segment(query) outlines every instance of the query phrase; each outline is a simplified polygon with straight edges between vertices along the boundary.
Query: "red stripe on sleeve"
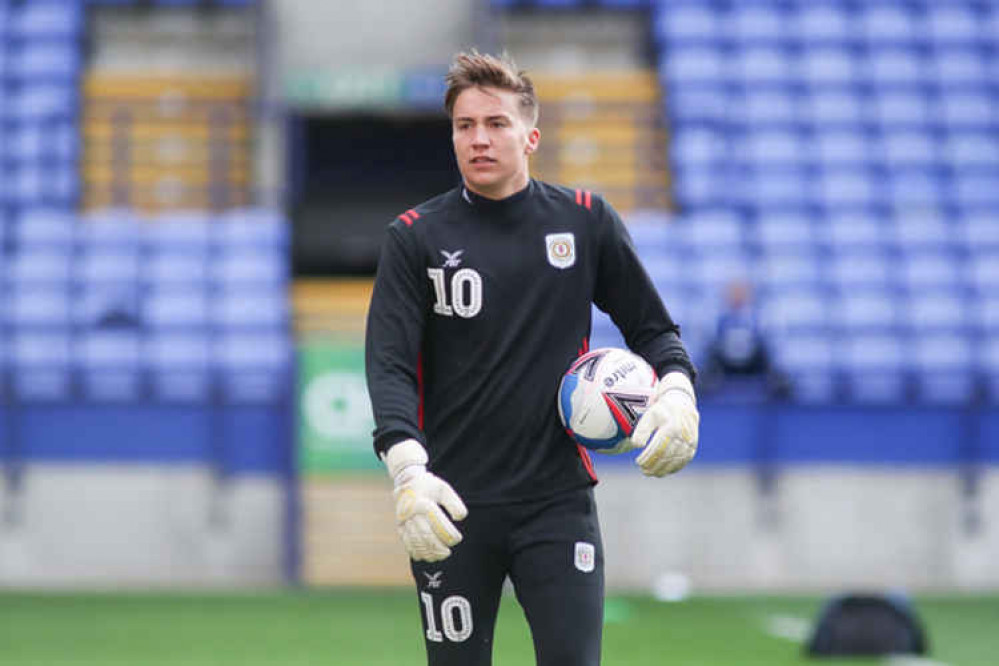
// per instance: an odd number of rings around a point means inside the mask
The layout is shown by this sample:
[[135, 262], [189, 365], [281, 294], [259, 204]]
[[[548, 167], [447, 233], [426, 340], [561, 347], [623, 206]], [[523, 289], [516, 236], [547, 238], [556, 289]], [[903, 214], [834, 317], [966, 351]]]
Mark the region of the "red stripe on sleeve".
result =
[[585, 206], [587, 209], [591, 209], [591, 198], [592, 194], [591, 191], [587, 190], [586, 192], [585, 190]]
[[581, 205], [582, 203], [582, 190], [577, 188], [575, 192], [576, 196], [576, 201], [577, 205]]
[[420, 214], [414, 210], [410, 209], [406, 211], [406, 215], [411, 215], [414, 221], [420, 219]]
[[403, 221], [404, 221], [407, 226], [412, 226], [413, 222], [413, 221], [410, 217], [408, 212], [402, 214], [397, 217]]
[[577, 448], [585, 468], [587, 472], [593, 481], [597, 483], [598, 479], [593, 464], [588, 451], [581, 445], [577, 443]]

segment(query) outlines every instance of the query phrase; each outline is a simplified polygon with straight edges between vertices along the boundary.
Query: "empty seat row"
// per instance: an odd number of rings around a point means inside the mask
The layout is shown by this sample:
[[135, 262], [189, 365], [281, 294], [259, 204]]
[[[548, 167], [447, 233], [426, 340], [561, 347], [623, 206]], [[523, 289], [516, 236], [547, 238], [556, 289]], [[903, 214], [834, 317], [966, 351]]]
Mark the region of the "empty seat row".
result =
[[0, 376], [7, 401], [128, 401], [205, 402], [216, 400], [243, 402], [280, 402], [287, 399], [293, 356], [290, 336], [282, 332], [235, 332], [212, 336], [164, 332], [145, 335], [116, 331], [102, 331], [73, 335], [50, 331], [15, 334], [4, 340], [4, 353], [0, 359]]
[[999, 12], [992, 5], [970, 2], [935, 2], [930, 0], [880, 3], [811, 2], [804, 0], [789, 2], [716, 3], [701, 1], [658, 1], [653, 4], [663, 10], [656, 13], [655, 31], [658, 38], [671, 41], [728, 40], [751, 43], [793, 41], [841, 44], [863, 41], [915, 44], [923, 43], [960, 44], [987, 42], [999, 26]]

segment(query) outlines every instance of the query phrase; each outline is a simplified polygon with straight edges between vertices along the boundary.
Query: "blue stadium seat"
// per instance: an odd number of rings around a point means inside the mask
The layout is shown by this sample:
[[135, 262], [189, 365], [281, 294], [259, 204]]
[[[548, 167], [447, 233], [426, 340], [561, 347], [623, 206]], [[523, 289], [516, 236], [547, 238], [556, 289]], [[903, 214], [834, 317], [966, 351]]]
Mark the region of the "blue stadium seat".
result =
[[918, 335], [914, 342], [913, 356], [915, 360], [915, 380], [919, 398], [925, 403], [965, 404], [973, 399], [976, 386], [974, 369], [975, 361], [970, 342], [966, 336], [953, 333], [937, 333], [926, 335]]
[[686, 46], [675, 45], [667, 49], [663, 55], [661, 67], [672, 84], [682, 87], [688, 85], [713, 83], [714, 84], [724, 83], [729, 77], [729, 64], [724, 52], [719, 48], [714, 48], [708, 45]]
[[54, 208], [27, 208], [20, 213], [14, 227], [14, 238], [19, 252], [33, 252], [41, 250], [62, 251], [68, 252], [74, 244], [77, 225], [75, 216], [70, 211]]
[[742, 50], [737, 58], [733, 58], [732, 63], [742, 84], [748, 87], [763, 85], [780, 85], [787, 86], [793, 84], [798, 79], [797, 61], [793, 53], [781, 48], [769, 46], [757, 46]]
[[728, 251], [736, 251], [740, 249], [743, 243], [743, 221], [737, 214], [724, 210], [718, 211], [705, 211], [687, 216], [677, 224], [684, 240], [692, 250], [715, 249], [722, 249]]
[[868, 209], [881, 203], [880, 197], [884, 194], [876, 185], [869, 173], [856, 166], [852, 168], [844, 166], [825, 170], [818, 178], [819, 200], [828, 210], [845, 209]]
[[55, 162], [72, 162], [76, 160], [78, 147], [77, 129], [61, 119], [53, 121], [22, 122], [8, 126], [5, 138], [7, 159], [15, 163], [36, 163], [44, 161]]
[[802, 214], [787, 213], [760, 216], [751, 229], [752, 238], [758, 248], [766, 253], [771, 252], [788, 252], [802, 254], [810, 252], [817, 242], [817, 235], [810, 216]]
[[871, 47], [864, 70], [870, 82], [878, 86], [920, 86], [927, 85], [932, 81], [928, 72], [929, 65], [917, 49], [880, 46]]
[[753, 263], [749, 256], [743, 252], [720, 246], [703, 248], [701, 255], [696, 261], [692, 261], [683, 277], [688, 285], [705, 288], [709, 293], [720, 294], [726, 285], [733, 281], [745, 281], [750, 279], [755, 272]]
[[730, 38], [739, 43], [751, 43], [758, 42], [779, 43], [785, 41], [790, 34], [788, 30], [788, 18], [778, 5], [767, 3], [734, 3], [725, 21]]
[[222, 253], [214, 259], [211, 266], [213, 279], [218, 283], [230, 286], [249, 283], [280, 284], [286, 281], [289, 271], [288, 260], [283, 253], [243, 249]]
[[655, 12], [654, 27], [656, 37], [660, 40], [667, 40], [671, 43], [686, 41], [708, 41], [716, 39], [720, 34], [719, 17], [710, 6], [700, 2], [672, 3], [668, 10]]
[[874, 148], [870, 140], [858, 131], [845, 129], [828, 129], [817, 131], [810, 144], [812, 158], [824, 167], [829, 168], [839, 166], [853, 169], [858, 167], [863, 168], [869, 167], [875, 160]]
[[804, 43], [817, 44], [830, 43], [839, 45], [846, 43], [856, 38], [855, 16], [840, 2], [809, 2], [796, 5], [797, 12], [791, 27], [792, 34], [798, 35]]
[[241, 288], [237, 287], [218, 292], [213, 299], [210, 311], [215, 325], [224, 328], [266, 328], [279, 329], [287, 327], [289, 321], [288, 302], [287, 295], [283, 287], [264, 289], [254, 286]]
[[12, 385], [14, 396], [21, 402], [50, 401], [67, 401], [73, 396], [70, 368], [71, 353], [69, 336], [66, 332], [46, 331], [15, 332], [11, 340], [10, 355], [10, 363], [12, 367]]
[[801, 54], [800, 67], [800, 75], [812, 85], [829, 86], [849, 86], [859, 83], [860, 77], [860, 66], [854, 53], [851, 49], [831, 46], [820, 46], [809, 48]]
[[900, 128], [906, 128], [922, 131], [926, 131], [940, 122], [930, 96], [918, 90], [905, 89], [901, 90], [887, 88], [876, 90], [872, 100], [872, 107], [876, 118], [883, 130], [894, 130]]
[[109, 209], [88, 213], [80, 218], [76, 228], [77, 242], [80, 248], [86, 251], [101, 252], [117, 251], [126, 253], [137, 251], [140, 240], [141, 222], [132, 211]]
[[973, 323], [970, 316], [968, 299], [957, 290], [937, 288], [911, 292], [903, 302], [904, 306], [901, 310], [905, 325], [911, 333], [915, 334], [932, 331], [939, 332], [944, 331], [960, 333], [966, 333], [972, 330]]
[[938, 84], [945, 86], [984, 86], [992, 80], [989, 74], [987, 62], [979, 50], [973, 48], [957, 47], [948, 47], [935, 51], [932, 71]]
[[235, 403], [275, 403], [285, 399], [289, 389], [291, 355], [292, 351], [289, 336], [283, 333], [233, 332], [217, 336], [212, 343], [212, 356], [216, 360], [224, 401]]
[[969, 248], [974, 248], [980, 251], [991, 251], [996, 253], [999, 259], [999, 210], [989, 216], [985, 214], [962, 218], [956, 225], [956, 232], [959, 239]]
[[990, 97], [988, 91], [984, 88], [969, 90], [956, 90], [940, 96], [938, 103], [940, 121], [950, 129], [967, 129], [985, 131], [995, 128], [999, 118], [994, 101]]
[[817, 127], [844, 127], [857, 132], [863, 123], [867, 122], [871, 116], [867, 98], [863, 95], [859, 89], [841, 88], [826, 89], [816, 88], [806, 93], [803, 101], [803, 105], [806, 111], [806, 118]]
[[15, 329], [57, 329], [67, 327], [70, 320], [70, 292], [65, 286], [51, 285], [35, 285], [15, 284], [8, 287], [4, 310], [8, 325]]
[[706, 206], [723, 204], [729, 201], [732, 191], [732, 183], [726, 168], [722, 167], [691, 166], [678, 164], [674, 170], [673, 179], [676, 199], [681, 206], [696, 209]]
[[969, 277], [972, 284], [981, 294], [990, 294], [999, 293], [999, 252], [986, 250], [981, 252], [972, 252], [969, 258]]
[[211, 352], [210, 340], [208, 336], [194, 332], [184, 331], [157, 330], [150, 333], [144, 340], [142, 358], [147, 367], [151, 398], [159, 401], [189, 403], [204, 403], [212, 399], [212, 386], [210, 366]]
[[16, 80], [35, 83], [47, 81], [69, 84], [74, 84], [81, 68], [81, 56], [79, 48], [73, 42], [47, 42], [28, 42], [15, 49], [8, 57], [7, 74]]
[[816, 287], [800, 287], [790, 283], [780, 288], [771, 289], [760, 302], [761, 319], [766, 323], [768, 328], [778, 332], [782, 335], [828, 330], [830, 323], [828, 299], [824, 291]]
[[685, 123], [718, 123], [727, 121], [730, 115], [732, 104], [729, 93], [724, 86], [711, 84], [703, 85], [688, 85], [672, 86], [671, 82], [667, 82], [669, 101], [666, 107], [666, 113], [674, 119], [678, 129]]
[[252, 246], [279, 250], [287, 245], [290, 226], [281, 214], [274, 210], [259, 208], [244, 208], [227, 211], [216, 221], [214, 229], [216, 242], [220, 247]]
[[845, 213], [830, 216], [826, 220], [826, 225], [821, 228], [824, 234], [824, 239], [829, 249], [841, 252], [863, 250], [869, 250], [877, 252], [883, 251], [887, 246], [887, 237], [889, 229], [875, 217], [865, 214]]
[[136, 331], [108, 331], [96, 330], [83, 333], [75, 340], [73, 358], [80, 381], [80, 388], [83, 399], [102, 402], [136, 401], [143, 397], [141, 362], [141, 347], [139, 335]]
[[[810, 176], [804, 168], [784, 167], [775, 168], [759, 168], [748, 170], [744, 178], [737, 183], [732, 183], [725, 189], [745, 205], [773, 209], [800, 209], [814, 204], [812, 196], [812, 184]], [[741, 185], [741, 190], [735, 188]]]
[[711, 166], [729, 158], [730, 148], [727, 134], [717, 130], [706, 128], [691, 128], [677, 133], [671, 144], [672, 157], [679, 162], [686, 165]]
[[795, 400], [804, 403], [827, 403], [836, 399], [838, 394], [837, 369], [837, 354], [834, 350], [834, 343], [827, 334], [818, 332], [776, 338], [774, 346], [777, 356], [777, 363], [790, 379]]
[[911, 213], [895, 217], [887, 227], [891, 239], [903, 253], [918, 251], [949, 251], [956, 248], [959, 241], [954, 225], [943, 221], [940, 215], [924, 212], [920, 214]]
[[40, 119], [52, 120], [57, 118], [66, 119], [74, 118], [78, 108], [77, 95], [75, 85], [71, 86], [53, 82], [41, 82], [33, 80], [24, 82], [19, 88], [6, 91], [5, 108], [5, 115], [8, 120], [22, 122], [36, 122]]
[[847, 392], [851, 400], [860, 403], [895, 403], [905, 400], [907, 396], [908, 356], [905, 346], [901, 339], [893, 334], [873, 334], [851, 335], [846, 338], [841, 347], [843, 355], [843, 369]]
[[963, 267], [958, 257], [951, 253], [924, 251], [906, 253], [901, 256], [899, 264], [902, 284], [912, 290], [921, 291], [935, 287], [956, 289], [964, 286]]
[[899, 308], [897, 295], [889, 289], [875, 285], [864, 289], [846, 289], [831, 301], [833, 320], [844, 331], [883, 332], [895, 329], [900, 322]]
[[999, 178], [999, 170], [993, 171], [982, 171], [978, 169], [970, 169], [966, 170], [954, 169], [953, 182], [953, 194], [956, 205], [965, 210], [972, 210], [984, 208], [995, 210], [999, 209], [999, 189], [995, 186]]
[[205, 248], [199, 248], [193, 251], [186, 251], [182, 248], [150, 248], [150, 252], [146, 257], [141, 277], [142, 281], [148, 285], [165, 285], [200, 287], [207, 283], [209, 275], [208, 271], [209, 255]]
[[141, 319], [145, 326], [151, 330], [168, 329], [195, 329], [208, 327], [211, 317], [210, 302], [206, 291], [193, 288], [189, 285], [177, 284], [173, 286], [162, 285], [146, 293], [142, 301]]
[[743, 140], [736, 142], [739, 147], [738, 154], [747, 167], [763, 169], [778, 167], [802, 168], [809, 155], [806, 142], [800, 134], [788, 128], [783, 130], [777, 129], [756, 131], [748, 133]]
[[88, 248], [78, 254], [75, 260], [73, 271], [76, 281], [87, 284], [97, 285], [110, 283], [122, 285], [132, 285], [138, 283], [140, 271], [140, 256], [135, 248], [114, 248], [110, 249]]
[[766, 127], [770, 128], [793, 127], [801, 123], [801, 96], [790, 87], [774, 87], [760, 88], [752, 85], [743, 91], [743, 95], [734, 99], [735, 108], [739, 109], [738, 121], [743, 122], [750, 127]]
[[778, 290], [783, 287], [810, 286], [818, 286], [824, 277], [823, 263], [820, 259], [810, 248], [798, 250], [792, 248], [773, 252], [765, 252], [761, 254], [757, 271], [757, 280], [763, 287], [773, 290]]
[[922, 37], [922, 30], [912, 10], [906, 4], [882, 3], [870, 3], [862, 6], [858, 16], [858, 22], [862, 32], [868, 43], [874, 43], [879, 44], [889, 42], [908, 44], [914, 43]]
[[984, 35], [980, 29], [981, 17], [974, 11], [969, 3], [932, 3], [927, 6], [923, 29], [934, 44], [978, 44]]
[[64, 40], [74, 37], [79, 34], [83, 26], [82, 3], [77, 0], [33, 0], [29, 2], [11, 4], [9, 11], [9, 33], [20, 38]]
[[72, 322], [77, 328], [87, 329], [125, 330], [137, 328], [141, 323], [139, 303], [141, 298], [134, 282], [107, 282], [78, 285], [73, 292], [72, 315]]
[[994, 131], [986, 130], [958, 131], [951, 132], [944, 145], [944, 153], [949, 164], [959, 170], [973, 170], [977, 169], [988, 170], [999, 173], [999, 139]]
[[882, 191], [894, 210], [899, 211], [903, 214], [917, 210], [938, 210], [946, 205], [950, 199], [950, 181], [943, 169], [914, 167], [899, 167], [889, 171], [886, 192], [884, 185], [880, 186]]
[[898, 168], [916, 166], [928, 168], [938, 166], [940, 161], [940, 151], [934, 136], [925, 132], [903, 130], [899, 131], [889, 130], [883, 136], [881, 144], [886, 164], [891, 168]]
[[162, 215], [141, 227], [143, 234], [142, 241], [149, 250], [156, 252], [176, 251], [181, 252], [207, 252], [210, 248], [214, 221], [207, 213], [190, 212], [186, 213], [172, 213], [168, 215]]
[[5, 267], [8, 285], [14, 283], [40, 285], [68, 285], [70, 277], [71, 256], [69, 252], [56, 249], [20, 251], [8, 257]]

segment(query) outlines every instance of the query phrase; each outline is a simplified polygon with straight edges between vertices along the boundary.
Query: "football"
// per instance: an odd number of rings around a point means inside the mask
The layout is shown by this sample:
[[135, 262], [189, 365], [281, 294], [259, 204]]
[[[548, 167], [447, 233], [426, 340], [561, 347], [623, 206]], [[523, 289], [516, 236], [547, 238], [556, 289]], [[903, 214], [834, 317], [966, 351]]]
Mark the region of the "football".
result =
[[561, 378], [558, 394], [558, 408], [561, 421], [572, 438], [587, 449], [606, 454], [622, 453], [632, 448], [626, 438], [631, 434], [637, 421], [647, 408], [657, 381], [655, 371], [643, 358], [625, 349], [617, 348], [598, 348], [577, 358]]

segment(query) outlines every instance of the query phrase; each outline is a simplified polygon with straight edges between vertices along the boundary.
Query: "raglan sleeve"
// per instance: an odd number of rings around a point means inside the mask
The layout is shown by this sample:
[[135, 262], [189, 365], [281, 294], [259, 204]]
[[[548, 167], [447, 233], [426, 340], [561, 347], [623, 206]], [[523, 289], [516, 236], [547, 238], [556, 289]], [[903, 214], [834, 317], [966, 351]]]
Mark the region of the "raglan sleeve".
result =
[[594, 303], [609, 316], [621, 332], [628, 347], [648, 361], [660, 377], [671, 371], [681, 371], [693, 381], [696, 376], [696, 370], [680, 337], [680, 327], [672, 318], [639, 258], [629, 233], [617, 212], [603, 198], [598, 198], [593, 210], [597, 217], [595, 233], [598, 245], [598, 267]]
[[425, 444], [419, 421], [419, 355], [425, 321], [426, 288], [420, 274], [421, 264], [414, 232], [395, 223], [389, 225], [381, 251], [367, 319], [365, 337], [365, 368], [368, 390], [375, 422], [374, 447], [376, 454], [381, 454], [394, 444], [410, 437]]

